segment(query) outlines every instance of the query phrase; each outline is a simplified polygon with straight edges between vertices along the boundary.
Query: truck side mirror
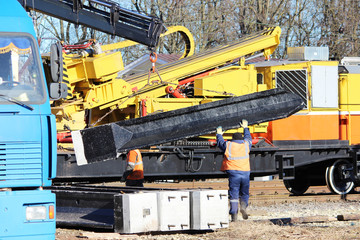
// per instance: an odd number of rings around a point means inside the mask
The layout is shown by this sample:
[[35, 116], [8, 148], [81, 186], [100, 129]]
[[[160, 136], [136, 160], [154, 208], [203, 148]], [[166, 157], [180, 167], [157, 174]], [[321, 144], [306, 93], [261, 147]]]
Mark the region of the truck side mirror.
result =
[[55, 83], [62, 82], [63, 78], [63, 64], [62, 47], [60, 43], [58, 42], [53, 44], [52, 44], [50, 48], [50, 69], [52, 81]]
[[49, 89], [49, 96], [52, 100], [56, 100], [62, 98], [67, 98], [68, 94], [68, 88], [67, 84], [63, 83], [62, 84], [63, 78], [63, 62], [62, 47], [59, 41], [56, 43], [52, 44], [50, 48], [50, 71], [51, 81], [48, 85]]
[[52, 100], [56, 100], [62, 98], [66, 98], [68, 95], [68, 88], [66, 84], [64, 83], [50, 83], [49, 88], [49, 96]]

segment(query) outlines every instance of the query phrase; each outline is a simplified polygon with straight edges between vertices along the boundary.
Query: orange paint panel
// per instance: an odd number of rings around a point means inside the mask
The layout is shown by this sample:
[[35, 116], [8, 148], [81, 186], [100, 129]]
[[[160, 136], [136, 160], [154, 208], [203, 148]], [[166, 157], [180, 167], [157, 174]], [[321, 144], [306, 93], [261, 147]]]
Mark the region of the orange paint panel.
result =
[[339, 139], [339, 119], [338, 115], [293, 115], [287, 118], [279, 120], [273, 121], [272, 126], [272, 131], [273, 141], [290, 140], [320, 140]]
[[351, 115], [350, 119], [347, 121], [351, 124], [349, 129], [348, 130], [350, 133], [351, 131], [350, 138], [348, 139], [350, 142], [350, 144], [360, 144], [360, 116], [356, 115]]
[[320, 140], [333, 139], [338, 140], [339, 138], [339, 120], [338, 115], [322, 115], [318, 116], [310, 116], [311, 120], [311, 131], [312, 139], [310, 140]]
[[293, 115], [285, 119], [283, 119], [277, 120], [272, 122], [272, 133], [273, 141], [280, 140], [300, 140], [309, 139], [310, 134], [310, 130], [308, 127], [304, 127], [309, 125], [309, 120], [310, 120], [307, 116], [297, 115]]

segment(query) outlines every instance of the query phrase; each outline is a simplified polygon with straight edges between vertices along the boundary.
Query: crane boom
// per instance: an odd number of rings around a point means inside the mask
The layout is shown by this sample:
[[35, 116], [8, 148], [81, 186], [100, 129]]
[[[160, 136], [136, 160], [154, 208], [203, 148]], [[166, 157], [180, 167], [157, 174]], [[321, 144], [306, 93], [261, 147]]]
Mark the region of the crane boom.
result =
[[73, 23], [77, 25], [81, 25], [110, 34], [138, 42], [147, 46], [150, 48], [154, 48], [158, 43], [160, 35], [164, 30], [165, 28], [162, 22], [159, 18], [150, 16], [143, 15], [121, 7], [117, 3], [107, 0], [88, 0], [88, 5], [83, 4], [81, 0], [34, 0], [30, 1], [22, 0], [17, 0], [25, 9], [40, 12], [53, 17]]

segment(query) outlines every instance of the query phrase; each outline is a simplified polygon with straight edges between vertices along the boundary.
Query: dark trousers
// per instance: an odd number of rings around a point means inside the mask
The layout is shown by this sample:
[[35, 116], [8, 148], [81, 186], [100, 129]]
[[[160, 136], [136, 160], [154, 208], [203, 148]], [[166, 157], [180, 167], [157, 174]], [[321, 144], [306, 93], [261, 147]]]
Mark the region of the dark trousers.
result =
[[250, 171], [227, 170], [226, 172], [228, 176], [229, 182], [229, 188], [230, 210], [229, 214], [234, 214], [238, 212], [239, 199], [247, 208], [248, 204], [249, 197], [250, 175]]
[[125, 186], [131, 186], [144, 187], [143, 185], [144, 179], [137, 180], [133, 180], [127, 179], [125, 184], [127, 185]]

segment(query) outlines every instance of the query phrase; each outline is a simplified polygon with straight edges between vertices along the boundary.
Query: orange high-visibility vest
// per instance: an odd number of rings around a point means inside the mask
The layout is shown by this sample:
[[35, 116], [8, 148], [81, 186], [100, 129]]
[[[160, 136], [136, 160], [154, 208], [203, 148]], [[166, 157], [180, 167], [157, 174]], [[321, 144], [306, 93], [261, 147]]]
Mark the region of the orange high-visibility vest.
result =
[[249, 152], [250, 152], [249, 147], [248, 141], [244, 141], [244, 143], [238, 143], [230, 141], [229, 140], [226, 144], [226, 150], [224, 156], [223, 163], [222, 161], [221, 171], [229, 170], [250, 171]]
[[127, 177], [127, 179], [132, 180], [139, 180], [144, 178], [143, 169], [143, 163], [141, 154], [139, 150], [137, 148], [136, 150], [132, 150], [128, 153], [127, 158], [127, 163], [135, 168], [133, 169], [132, 173]]

